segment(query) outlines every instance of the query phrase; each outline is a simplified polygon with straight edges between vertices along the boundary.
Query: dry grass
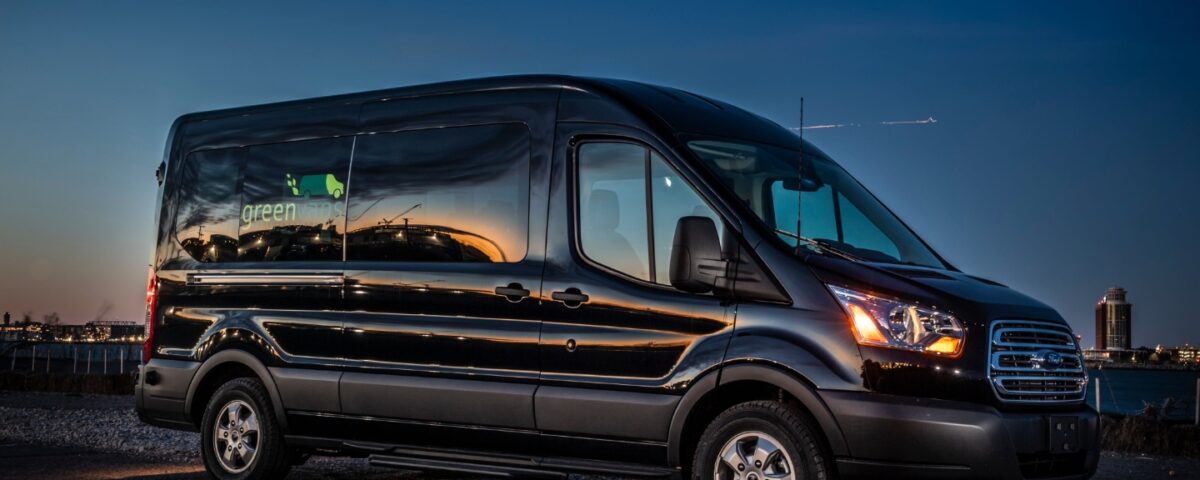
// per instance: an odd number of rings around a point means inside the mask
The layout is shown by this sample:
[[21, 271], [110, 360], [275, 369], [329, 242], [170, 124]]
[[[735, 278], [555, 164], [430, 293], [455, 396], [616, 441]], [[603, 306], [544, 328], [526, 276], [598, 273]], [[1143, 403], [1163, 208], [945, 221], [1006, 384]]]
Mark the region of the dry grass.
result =
[[1102, 421], [1103, 437], [1101, 447], [1105, 450], [1143, 454], [1181, 456], [1200, 458], [1200, 427], [1189, 424], [1174, 424], [1140, 416], [1117, 418], [1105, 416]]

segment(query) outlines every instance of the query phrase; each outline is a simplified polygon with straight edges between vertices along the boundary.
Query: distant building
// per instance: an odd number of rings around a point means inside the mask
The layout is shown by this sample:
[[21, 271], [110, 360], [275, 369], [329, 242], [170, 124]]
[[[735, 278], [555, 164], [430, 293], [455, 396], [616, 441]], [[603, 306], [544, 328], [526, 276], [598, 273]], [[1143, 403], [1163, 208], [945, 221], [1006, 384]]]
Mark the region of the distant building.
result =
[[1096, 350], [1128, 350], [1132, 347], [1131, 334], [1131, 313], [1132, 305], [1126, 301], [1126, 290], [1119, 287], [1113, 287], [1108, 289], [1095, 308]]
[[1172, 353], [1176, 363], [1185, 364], [1200, 364], [1200, 347], [1192, 346], [1186, 343], [1185, 345], [1174, 348]]
[[79, 325], [47, 325], [35, 322], [24, 325], [17, 325], [5, 327], [0, 327], [0, 337], [7, 341], [56, 342], [105, 343], [135, 343], [143, 341], [145, 337], [144, 326], [133, 322], [111, 321], [100, 321]]

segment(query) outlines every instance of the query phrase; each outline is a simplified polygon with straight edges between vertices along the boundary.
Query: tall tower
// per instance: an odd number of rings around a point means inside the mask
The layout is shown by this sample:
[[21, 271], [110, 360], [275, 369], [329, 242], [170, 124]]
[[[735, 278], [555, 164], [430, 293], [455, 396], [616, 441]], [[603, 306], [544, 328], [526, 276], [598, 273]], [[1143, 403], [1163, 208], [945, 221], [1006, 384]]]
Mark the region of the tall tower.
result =
[[1132, 305], [1126, 301], [1126, 291], [1119, 287], [1113, 287], [1108, 289], [1096, 307], [1096, 315], [1097, 349], [1126, 350], [1132, 348], [1131, 333], [1131, 315]]

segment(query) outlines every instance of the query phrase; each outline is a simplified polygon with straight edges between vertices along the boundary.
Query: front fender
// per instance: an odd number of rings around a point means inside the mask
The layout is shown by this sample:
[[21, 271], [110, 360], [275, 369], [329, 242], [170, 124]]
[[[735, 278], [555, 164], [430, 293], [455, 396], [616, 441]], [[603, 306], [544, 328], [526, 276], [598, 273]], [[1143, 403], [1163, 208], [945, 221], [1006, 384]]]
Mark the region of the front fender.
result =
[[810, 382], [797, 372], [784, 370], [777, 366], [761, 363], [744, 362], [729, 364], [718, 370], [711, 372], [696, 380], [681, 400], [673, 414], [669, 433], [668, 452], [669, 465], [676, 466], [681, 465], [683, 432], [687, 422], [695, 407], [708, 395], [720, 387], [734, 382], [751, 380], [773, 385], [787, 392], [799, 401], [816, 422], [835, 457], [848, 455], [848, 449], [841, 429], [832, 414]]

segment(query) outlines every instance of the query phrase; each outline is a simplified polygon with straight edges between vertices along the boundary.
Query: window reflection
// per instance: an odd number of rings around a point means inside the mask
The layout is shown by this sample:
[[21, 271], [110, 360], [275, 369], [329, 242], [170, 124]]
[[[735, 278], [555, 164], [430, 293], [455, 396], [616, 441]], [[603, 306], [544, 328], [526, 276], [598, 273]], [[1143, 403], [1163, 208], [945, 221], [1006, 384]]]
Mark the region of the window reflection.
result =
[[346, 185], [352, 139], [347, 138], [304, 141], [256, 146], [245, 148], [245, 165], [241, 208], [238, 213], [239, 231], [239, 261], [342, 261], [342, 235], [340, 228], [344, 221]]
[[528, 241], [529, 131], [521, 124], [497, 124], [360, 136], [356, 146], [348, 213], [347, 260], [453, 262], [518, 262], [525, 257]]
[[175, 236], [183, 250], [195, 260], [206, 263], [228, 261], [233, 261], [237, 255], [238, 204], [237, 190], [240, 164], [239, 149], [224, 149], [192, 153], [184, 160], [180, 177], [178, 207], [175, 219]]

